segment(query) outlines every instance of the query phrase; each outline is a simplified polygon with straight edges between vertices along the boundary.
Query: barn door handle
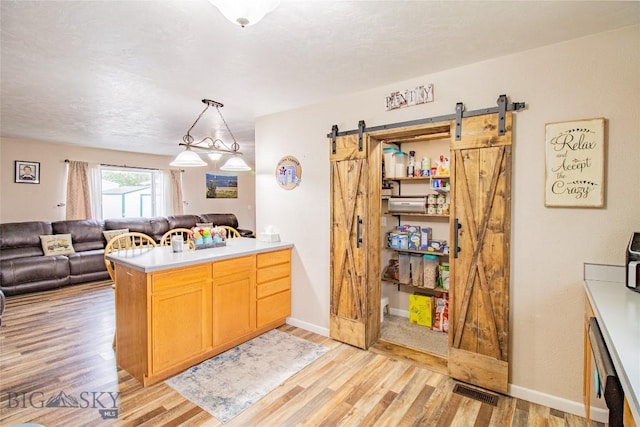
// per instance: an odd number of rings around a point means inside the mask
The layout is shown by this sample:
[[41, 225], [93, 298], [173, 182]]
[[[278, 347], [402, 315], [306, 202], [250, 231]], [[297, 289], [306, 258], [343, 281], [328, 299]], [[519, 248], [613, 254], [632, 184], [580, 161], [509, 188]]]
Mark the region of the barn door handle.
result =
[[454, 253], [454, 258], [458, 258], [458, 253], [462, 250], [459, 246], [459, 235], [458, 231], [462, 228], [462, 226], [457, 218], [455, 218], [454, 221], [454, 245], [453, 249]]
[[359, 216], [357, 216], [357, 233], [356, 237], [357, 241], [357, 248], [360, 248], [361, 244], [362, 244], [363, 240], [361, 236], [361, 226], [363, 222], [361, 217]]

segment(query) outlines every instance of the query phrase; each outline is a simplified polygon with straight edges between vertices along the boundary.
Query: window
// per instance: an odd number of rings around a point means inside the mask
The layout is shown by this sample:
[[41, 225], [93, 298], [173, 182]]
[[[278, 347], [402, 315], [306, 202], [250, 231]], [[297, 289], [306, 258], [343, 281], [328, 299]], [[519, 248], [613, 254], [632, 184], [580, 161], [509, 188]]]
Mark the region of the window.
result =
[[100, 195], [100, 208], [101, 218], [134, 217], [145, 217], [162, 216], [166, 214], [165, 204], [165, 186], [166, 180], [161, 172], [157, 170], [110, 166], [100, 166], [99, 171]]

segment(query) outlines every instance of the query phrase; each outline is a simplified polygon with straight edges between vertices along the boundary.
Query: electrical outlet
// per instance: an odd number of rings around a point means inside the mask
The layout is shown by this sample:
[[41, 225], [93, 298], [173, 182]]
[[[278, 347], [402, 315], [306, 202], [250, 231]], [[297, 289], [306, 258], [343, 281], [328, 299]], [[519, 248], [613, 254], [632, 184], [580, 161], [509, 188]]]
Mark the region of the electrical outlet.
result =
[[381, 219], [381, 225], [382, 227], [386, 227], [387, 225], [387, 218], [384, 216], [382, 216]]

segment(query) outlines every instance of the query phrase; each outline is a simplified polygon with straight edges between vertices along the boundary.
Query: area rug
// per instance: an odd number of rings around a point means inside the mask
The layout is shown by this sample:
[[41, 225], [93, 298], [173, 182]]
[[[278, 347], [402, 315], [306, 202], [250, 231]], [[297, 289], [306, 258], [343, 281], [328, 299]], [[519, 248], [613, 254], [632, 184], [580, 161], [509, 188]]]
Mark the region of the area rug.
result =
[[327, 352], [328, 348], [277, 330], [272, 330], [236, 347], [205, 361], [170, 379], [165, 382], [186, 398], [207, 411], [222, 423], [226, 423], [281, 384], [290, 377]]

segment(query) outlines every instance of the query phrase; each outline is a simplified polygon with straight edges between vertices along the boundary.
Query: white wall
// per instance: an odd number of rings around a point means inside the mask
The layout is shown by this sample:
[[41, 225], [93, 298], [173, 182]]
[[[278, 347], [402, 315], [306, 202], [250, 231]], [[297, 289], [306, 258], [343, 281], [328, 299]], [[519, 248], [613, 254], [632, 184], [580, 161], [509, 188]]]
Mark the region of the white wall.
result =
[[[65, 219], [65, 208], [57, 205], [66, 202], [66, 170], [65, 159], [98, 163], [162, 169], [167, 170], [172, 157], [82, 147], [67, 144], [10, 138], [0, 138], [0, 223], [27, 221], [55, 221]], [[212, 166], [207, 168], [185, 168], [183, 175], [183, 198], [188, 203], [183, 212], [187, 214], [214, 213], [234, 213], [238, 218], [240, 227], [255, 230], [255, 182], [252, 172], [238, 172], [238, 199], [206, 199], [205, 173], [216, 170]], [[40, 184], [14, 183], [14, 160], [40, 162], [41, 173]]]
[[[514, 114], [514, 155], [512, 241], [510, 382], [512, 393], [536, 400], [553, 399], [548, 405], [580, 414], [582, 366], [582, 326], [583, 306], [582, 267], [584, 262], [623, 264], [625, 245], [632, 231], [640, 231], [640, 102], [640, 26], [634, 26], [420, 77], [340, 98], [324, 103], [260, 118], [256, 126], [256, 204], [258, 231], [272, 223], [280, 231], [282, 240], [294, 242], [292, 306], [292, 324], [327, 333], [329, 320], [329, 146], [326, 136], [334, 123], [342, 130], [355, 129], [360, 119], [370, 126], [453, 113], [456, 102], [464, 102], [467, 110], [495, 106], [499, 94], [507, 94], [511, 101], [525, 101], [528, 109]], [[544, 208], [544, 123], [605, 116], [608, 121], [608, 136], [606, 206], [601, 209]], [[386, 112], [383, 106], [385, 94], [429, 83], [435, 86], [435, 103]], [[303, 167], [301, 186], [291, 191], [280, 190], [274, 176], [277, 161], [285, 155], [297, 156]]]

